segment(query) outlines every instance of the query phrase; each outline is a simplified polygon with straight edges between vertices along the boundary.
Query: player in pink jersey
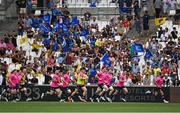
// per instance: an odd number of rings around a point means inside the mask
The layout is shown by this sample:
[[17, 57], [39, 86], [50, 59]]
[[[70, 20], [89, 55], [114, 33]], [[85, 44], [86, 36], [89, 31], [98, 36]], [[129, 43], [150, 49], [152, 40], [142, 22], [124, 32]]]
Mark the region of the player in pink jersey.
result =
[[106, 74], [105, 72], [106, 68], [103, 68], [102, 71], [101, 70], [98, 74], [97, 72], [96, 78], [98, 79], [98, 89], [97, 87], [96, 91], [92, 97], [90, 98], [91, 102], [93, 102], [95, 98], [97, 101], [98, 102], [100, 102], [99, 98], [101, 97], [105, 90], [103, 92], [104, 86], [104, 78]]
[[60, 102], [64, 102], [67, 101], [69, 96], [70, 96], [71, 92], [70, 88], [69, 90], [68, 87], [71, 80], [70, 79], [70, 71], [66, 70], [63, 72], [65, 72], [63, 78], [62, 79], [63, 85], [62, 83], [61, 89], [62, 93]]
[[106, 95], [106, 100], [110, 102], [112, 102], [111, 97], [112, 99], [112, 95], [114, 91], [114, 89], [111, 83], [112, 83], [113, 75], [113, 71], [109, 68], [108, 70], [107, 68], [106, 76], [104, 78], [104, 83], [105, 85], [104, 86], [106, 90], [105, 89]]
[[19, 79], [18, 75], [17, 70], [15, 70], [11, 72], [9, 78], [8, 79], [8, 83], [10, 90], [10, 94], [12, 98], [12, 99], [14, 102], [16, 98], [17, 100], [18, 87], [19, 83]]
[[163, 89], [163, 84], [164, 86], [165, 79], [163, 75], [159, 76], [157, 76], [155, 81], [156, 87], [155, 95], [156, 97], [159, 93], [161, 97], [161, 98], [164, 103], [170, 103], [166, 100], [165, 99]]
[[59, 71], [60, 70], [56, 70], [54, 74], [51, 75], [52, 79], [50, 83], [51, 90], [45, 93], [46, 94], [42, 93], [41, 98], [42, 98], [46, 95], [53, 95], [54, 94], [58, 96], [59, 99], [61, 96], [62, 91], [60, 89], [60, 85], [61, 87], [63, 83], [62, 82], [62, 77], [60, 76], [62, 76]]
[[121, 71], [119, 75], [117, 84], [115, 85], [117, 85], [117, 89], [114, 94], [115, 95], [117, 95], [122, 89], [123, 91], [123, 97], [120, 99], [125, 102], [126, 102], [125, 97], [128, 92], [128, 90], [125, 86], [126, 78], [126, 73], [122, 71]]

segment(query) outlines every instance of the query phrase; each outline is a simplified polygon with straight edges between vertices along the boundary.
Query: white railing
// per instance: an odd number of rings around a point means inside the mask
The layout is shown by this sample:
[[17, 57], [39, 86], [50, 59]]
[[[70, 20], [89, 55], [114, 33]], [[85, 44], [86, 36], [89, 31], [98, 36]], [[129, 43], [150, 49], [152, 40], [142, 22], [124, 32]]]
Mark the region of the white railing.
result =
[[[89, 0], [67, 0], [68, 7], [73, 8], [74, 8], [89, 7], [90, 5], [91, 4], [87, 1]], [[100, 0], [98, 1], [100, 2], [96, 3], [96, 7], [117, 7], [118, 6], [117, 3], [111, 3], [112, 0]]]

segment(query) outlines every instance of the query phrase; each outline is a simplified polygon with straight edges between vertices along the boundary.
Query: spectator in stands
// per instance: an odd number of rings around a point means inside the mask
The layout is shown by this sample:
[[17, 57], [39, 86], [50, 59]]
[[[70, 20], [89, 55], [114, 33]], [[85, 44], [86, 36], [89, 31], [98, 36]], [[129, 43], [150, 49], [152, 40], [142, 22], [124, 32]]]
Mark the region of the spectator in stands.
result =
[[161, 11], [162, 7], [162, 1], [160, 0], [154, 0], [155, 13], [155, 17], [158, 18], [160, 17], [160, 14], [162, 10]]
[[90, 12], [86, 10], [84, 14], [85, 21], [90, 21], [91, 17], [91, 13]]
[[139, 34], [141, 34], [141, 30], [142, 30], [141, 26], [141, 22], [139, 17], [135, 16], [135, 24], [134, 22], [136, 30], [138, 33]]
[[180, 20], [180, 15], [179, 17], [180, 13], [180, 0], [177, 0], [176, 7], [176, 14], [174, 18], [175, 18], [175, 22], [176, 21]]
[[18, 4], [20, 9], [20, 14], [26, 14], [26, 7], [27, 1], [25, 0], [19, 0], [19, 3], [21, 4]]
[[134, 1], [133, 5], [135, 16], [135, 17], [139, 17], [140, 15], [141, 10], [139, 5], [139, 1]]
[[171, 0], [163, 0], [163, 11], [165, 15], [168, 15], [170, 10], [171, 4], [170, 5]]
[[119, 8], [119, 14], [122, 15], [123, 14], [122, 9], [124, 5], [124, 0], [118, 0]]
[[147, 11], [145, 11], [145, 13], [143, 17], [143, 30], [149, 30], [149, 19], [150, 19], [149, 15]]

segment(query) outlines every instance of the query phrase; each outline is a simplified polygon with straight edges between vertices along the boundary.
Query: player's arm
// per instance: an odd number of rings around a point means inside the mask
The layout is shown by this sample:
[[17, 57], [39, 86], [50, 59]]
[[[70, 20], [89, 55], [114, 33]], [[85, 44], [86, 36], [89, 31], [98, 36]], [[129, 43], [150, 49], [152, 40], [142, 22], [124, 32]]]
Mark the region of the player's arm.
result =
[[9, 83], [14, 86], [17, 85], [12, 81], [13, 77], [9, 77]]

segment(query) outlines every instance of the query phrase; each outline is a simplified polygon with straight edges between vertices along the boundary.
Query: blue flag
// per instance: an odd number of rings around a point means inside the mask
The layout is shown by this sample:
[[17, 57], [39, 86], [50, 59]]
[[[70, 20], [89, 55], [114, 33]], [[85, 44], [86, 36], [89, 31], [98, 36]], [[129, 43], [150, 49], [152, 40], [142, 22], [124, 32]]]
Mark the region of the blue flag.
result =
[[52, 48], [54, 52], [55, 50], [55, 52], [58, 51], [59, 47], [57, 41], [53, 44]]
[[47, 14], [43, 16], [43, 19], [45, 23], [50, 23], [51, 21], [51, 15], [49, 14]]
[[68, 43], [67, 44], [66, 39], [63, 38], [62, 47], [63, 48], [63, 52], [66, 52], [64, 53], [69, 52], [70, 49]]
[[56, 23], [53, 29], [54, 32], [58, 32], [62, 27], [63, 29], [63, 25], [58, 23]]
[[46, 26], [43, 24], [42, 25], [41, 24], [39, 28], [42, 32], [43, 31], [44, 34], [48, 34], [50, 31], [50, 29]]
[[90, 3], [90, 7], [96, 7], [96, 1]]
[[109, 54], [107, 53], [105, 53], [101, 59], [101, 60], [103, 63], [105, 65], [109, 67], [113, 66], [112, 65], [112, 64], [109, 58]]
[[80, 36], [84, 36], [87, 40], [89, 34], [90, 34], [88, 29], [83, 29], [80, 34]]
[[149, 49], [146, 49], [145, 59], [146, 57], [146, 59], [150, 59], [153, 55]]
[[63, 26], [63, 31], [66, 33], [70, 32], [69, 31], [69, 27], [68, 29], [67, 25], [63, 24], [62, 28]]
[[133, 47], [135, 52], [144, 52], [144, 49], [142, 45], [140, 44], [134, 44]]
[[52, 15], [61, 15], [61, 12], [57, 9], [53, 8], [55, 9], [50, 10], [52, 11]]
[[30, 25], [34, 28], [39, 28], [39, 25], [43, 22], [41, 20], [36, 18], [32, 18], [32, 25]]
[[42, 43], [46, 46], [49, 46], [51, 42], [51, 37], [44, 39]]
[[79, 23], [78, 17], [76, 16], [77, 17], [73, 17], [72, 20], [71, 24], [73, 27], [78, 25]]

